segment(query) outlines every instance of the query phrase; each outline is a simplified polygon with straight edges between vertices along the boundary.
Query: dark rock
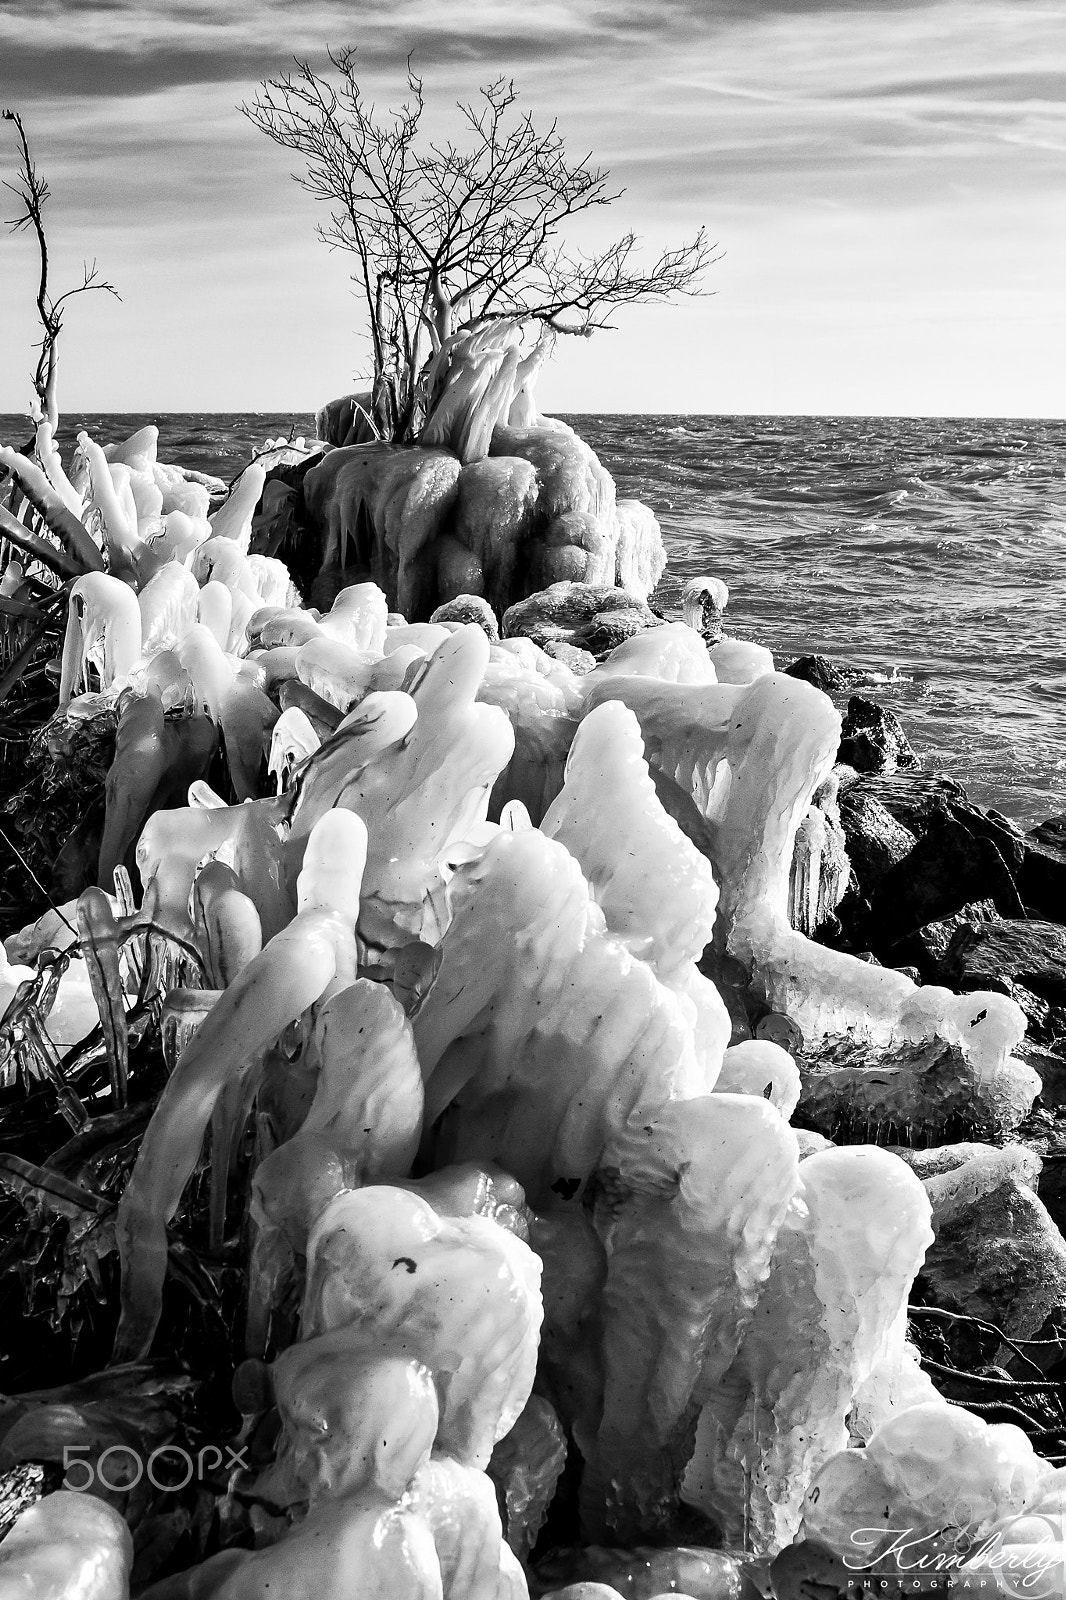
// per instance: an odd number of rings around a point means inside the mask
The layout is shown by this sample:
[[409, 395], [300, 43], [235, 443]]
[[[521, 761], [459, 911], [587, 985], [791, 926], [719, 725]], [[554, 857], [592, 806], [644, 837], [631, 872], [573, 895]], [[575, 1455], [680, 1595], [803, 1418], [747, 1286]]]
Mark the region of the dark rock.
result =
[[933, 816], [946, 804], [967, 804], [967, 796], [962, 786], [944, 773], [904, 772], [862, 775], [858, 781], [862, 793], [878, 800], [893, 817], [917, 837], [921, 836]]
[[944, 982], [964, 992], [990, 988], [1011, 995], [1026, 1013], [1034, 1041], [1048, 1045], [1066, 1037], [1066, 929], [1061, 924], [1035, 920], [997, 920], [959, 926], [940, 965]]
[[802, 656], [782, 669], [786, 674], [809, 683], [828, 694], [846, 692], [863, 679], [864, 675], [860, 670], [834, 661], [823, 655], [811, 654]]
[[1040, 824], [1026, 835], [1023, 842], [1024, 858], [1017, 875], [1019, 891], [1025, 904], [1032, 914], [1059, 922], [1066, 922], [1066, 818], [1052, 818]]
[[973, 925], [994, 919], [999, 915], [991, 898], [971, 903], [950, 916], [925, 925], [892, 947], [889, 953], [898, 970], [904, 964], [911, 964], [919, 976], [917, 981], [942, 983], [941, 964], [956, 931], [959, 927]]
[[1050, 852], [1056, 853], [1066, 864], [1066, 815], [1059, 815], [1045, 820], [1028, 830], [1026, 837]]
[[853, 695], [849, 701], [843, 724], [838, 760], [862, 772], [876, 773], [917, 769], [919, 762], [896, 715], [884, 707], [859, 695]]
[[301, 514], [302, 496], [300, 490], [278, 479], [266, 482], [258, 506], [253, 517], [249, 553], [273, 557], [285, 542], [305, 527]]
[[974, 901], [991, 898], [1002, 916], [1024, 917], [1024, 910], [1010, 868], [988, 831], [975, 832], [968, 826], [969, 808], [941, 808], [929, 823], [913, 850], [885, 873], [870, 899], [870, 922], [876, 949], [885, 949], [929, 923], [939, 921]]
[[890, 811], [861, 785], [840, 790], [838, 798], [839, 815], [845, 838], [845, 846], [860, 893], [868, 897], [878, 885], [888, 870], [906, 857], [916, 844], [915, 835], [893, 817]]
[[[1043, 1112], [1066, 1105], [1066, 1055], [1062, 1048], [1050, 1049], [1028, 1036], [1020, 1042], [1015, 1052], [1016, 1056], [1034, 1069], [1040, 1075], [1042, 1086], [1037, 1106]], [[1027, 1125], [1026, 1138], [1030, 1138]], [[1062, 1144], [1066, 1150], [1066, 1139]], [[1060, 1131], [1056, 1128], [1056, 1138]]]

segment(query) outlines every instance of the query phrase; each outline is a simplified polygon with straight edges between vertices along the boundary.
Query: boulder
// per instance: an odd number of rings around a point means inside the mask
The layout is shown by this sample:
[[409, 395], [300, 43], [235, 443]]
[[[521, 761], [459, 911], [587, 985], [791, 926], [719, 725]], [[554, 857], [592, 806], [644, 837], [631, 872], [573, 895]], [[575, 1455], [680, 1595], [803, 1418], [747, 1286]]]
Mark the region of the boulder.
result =
[[827, 694], [845, 693], [865, 677], [859, 669], [835, 661], [821, 654], [808, 654], [798, 658], [783, 669], [786, 674], [810, 683]]
[[963, 992], [989, 988], [1012, 996], [1027, 1014], [1030, 1036], [1040, 1044], [1053, 1045], [1066, 1038], [1066, 926], [1041, 920], [998, 919], [962, 924], [955, 930], [940, 966], [944, 983]]
[[[991, 899], [1002, 916], [1024, 917], [1024, 911], [1010, 867], [999, 847], [999, 828], [984, 826], [984, 819], [970, 807], [937, 807], [911, 852], [885, 872], [870, 897], [870, 927], [875, 950], [884, 950], [920, 928], [951, 915], [976, 900]], [[978, 828], [971, 826], [971, 818], [977, 818]]]
[[855, 785], [838, 791], [838, 810], [846, 848], [859, 893], [868, 899], [890, 868], [905, 858], [914, 847], [916, 841], [914, 833], [897, 820], [883, 804], [862, 785]]
[[1057, 817], [1045, 820], [1027, 833], [1024, 840], [1024, 858], [1017, 874], [1019, 893], [1031, 914], [1061, 922], [1066, 921], [1066, 817]]
[[[901, 772], [861, 775], [851, 782], [860, 784], [862, 793], [877, 799], [893, 817], [917, 837], [921, 836], [933, 815], [946, 804], [968, 804], [966, 792], [958, 782], [942, 773], [927, 773], [919, 770]], [[842, 774], [841, 791], [849, 787]]]
[[958, 1161], [950, 1167], [948, 1152], [931, 1152], [910, 1163], [924, 1183], [931, 1205], [934, 1236], [918, 1280], [931, 1304], [989, 1321], [1011, 1337], [1033, 1338], [1049, 1323], [1059, 1323], [1066, 1315], [1066, 1242], [1037, 1193], [1041, 1161], [1028, 1148], [965, 1145], [950, 1152]]
[[892, 964], [898, 968], [906, 964], [913, 966], [921, 983], [936, 982], [951, 986], [950, 981], [943, 973], [942, 963], [954, 935], [958, 928], [977, 924], [996, 919], [998, 915], [995, 904], [990, 898], [973, 902], [947, 917], [927, 924], [906, 937], [888, 951]]
[[[304, 478], [304, 499], [308, 517], [321, 542], [321, 567], [344, 569], [349, 563], [368, 568], [374, 581], [385, 591], [390, 608], [402, 612], [409, 620], [423, 620], [442, 599], [437, 588], [437, 566], [442, 548], [435, 542], [450, 534], [457, 499], [460, 462], [446, 450], [399, 446], [377, 441], [331, 450]], [[431, 544], [435, 550], [428, 558], [424, 552]]]
[[896, 715], [884, 707], [859, 695], [853, 695], [849, 700], [843, 724], [838, 759], [858, 771], [874, 773], [917, 769], [919, 762]]
[[487, 458], [464, 466], [459, 475], [454, 527], [455, 536], [479, 558], [484, 575], [484, 595], [498, 612], [531, 587], [525, 582], [526, 549], [538, 524], [538, 481], [533, 463], [520, 457], [503, 456]]
[[1066, 863], [1066, 815], [1059, 815], [1044, 820], [1027, 831], [1026, 838], [1058, 855]]
[[589, 651], [560, 640], [548, 640], [543, 647], [546, 654], [565, 665], [578, 676], [583, 676], [592, 671], [597, 665], [596, 657]]

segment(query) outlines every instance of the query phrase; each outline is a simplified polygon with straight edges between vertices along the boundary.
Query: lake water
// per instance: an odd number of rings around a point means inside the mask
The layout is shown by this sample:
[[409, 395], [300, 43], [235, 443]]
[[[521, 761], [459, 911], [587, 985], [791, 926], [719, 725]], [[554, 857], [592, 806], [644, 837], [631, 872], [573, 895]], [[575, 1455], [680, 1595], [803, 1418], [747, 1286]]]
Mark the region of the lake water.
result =
[[[780, 666], [802, 653], [822, 652], [896, 677], [879, 695], [899, 713], [924, 764], [948, 771], [966, 783], [974, 800], [999, 807], [1025, 824], [1066, 809], [1066, 422], [703, 416], [588, 416], [567, 418], [597, 451], [624, 495], [644, 499], [660, 519], [670, 562], [657, 599], [666, 610], [676, 607], [683, 579], [708, 573], [729, 584], [728, 630], [770, 646]], [[148, 420], [160, 425], [160, 458], [231, 478], [268, 435], [314, 432], [309, 415], [188, 415], [64, 418], [64, 456], [76, 428], [86, 425], [101, 442], [122, 437]], [[2, 418], [0, 436], [20, 440], [26, 427]]]

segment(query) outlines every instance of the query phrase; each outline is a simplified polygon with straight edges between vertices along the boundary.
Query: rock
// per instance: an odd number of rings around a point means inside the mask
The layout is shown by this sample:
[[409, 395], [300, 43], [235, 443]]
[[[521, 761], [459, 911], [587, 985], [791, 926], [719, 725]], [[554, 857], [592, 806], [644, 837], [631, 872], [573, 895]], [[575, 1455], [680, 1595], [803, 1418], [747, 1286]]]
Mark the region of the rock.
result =
[[851, 1037], [830, 1038], [795, 1056], [803, 1079], [800, 1101], [793, 1121], [838, 1142], [864, 1142], [910, 1146], [968, 1136], [994, 1140], [1014, 1134], [1028, 1113], [1041, 1086], [1037, 1073], [1023, 1063], [1011, 1060], [989, 1079], [978, 1080], [959, 1047], [937, 1039], [923, 1044], [901, 1043], [882, 1049]]
[[483, 629], [490, 641], [495, 642], [499, 640], [499, 630], [495, 614], [486, 600], [479, 596], [462, 594], [438, 607], [431, 615], [429, 620], [433, 623], [451, 621], [462, 623], [475, 623]]
[[[913, 771], [859, 775], [857, 781], [862, 793], [878, 800], [894, 818], [917, 837], [921, 836], [934, 813], [944, 805], [968, 803], [965, 791], [959, 783], [942, 773], [929, 773]], [[851, 790], [842, 777], [841, 791]]]
[[888, 870], [906, 857], [916, 844], [915, 835], [894, 817], [888, 809], [862, 786], [855, 786], [838, 792], [838, 812], [844, 835], [845, 846], [859, 892], [868, 899]]
[[1027, 1014], [1031, 1035], [1037, 1043], [1049, 1045], [1066, 1038], [1066, 929], [1061, 924], [1037, 920], [1000, 919], [960, 925], [954, 933], [941, 964], [942, 981], [964, 992], [988, 988], [1011, 995]]
[[966, 1159], [950, 1170], [938, 1170], [923, 1179], [931, 1203], [934, 1234], [919, 1280], [933, 1305], [989, 1320], [1009, 1336], [1034, 1338], [1047, 1323], [1066, 1315], [1066, 1242], [1036, 1192], [1040, 1160], [1023, 1148], [970, 1148]]
[[1060, 815], [1044, 820], [1028, 831], [1025, 837], [1046, 849], [1059, 855], [1062, 860], [1066, 863], [1066, 815]]
[[838, 759], [859, 771], [874, 773], [915, 769], [920, 765], [899, 720], [893, 712], [859, 695], [853, 695], [849, 701], [843, 725]]
[[947, 917], [923, 926], [894, 946], [890, 953], [899, 971], [901, 963], [912, 962], [920, 982], [951, 983], [942, 973], [942, 963], [957, 928], [979, 924], [997, 918], [995, 903], [990, 898], [973, 902]]
[[1017, 875], [1019, 892], [1030, 913], [1056, 921], [1066, 921], [1066, 817], [1050, 818], [1029, 831], [1023, 840], [1024, 858]]
[[1008, 864], [987, 829], [976, 832], [969, 826], [970, 808], [942, 806], [933, 816], [910, 853], [886, 871], [870, 898], [870, 925], [876, 949], [883, 950], [928, 924], [943, 919], [975, 901], [991, 898], [1002, 916], [1024, 916], [1024, 909]]
[[543, 648], [551, 640], [574, 645], [600, 658], [626, 639], [648, 627], [658, 626], [658, 620], [641, 600], [621, 589], [561, 581], [513, 605], [503, 614], [502, 637], [528, 637]]
[[1040, 1156], [1023, 1144], [1017, 1144], [1001, 1147], [975, 1142], [959, 1142], [926, 1149], [893, 1148], [892, 1153], [904, 1161], [923, 1182], [958, 1170], [971, 1162], [1000, 1161], [1005, 1171], [1010, 1170], [1019, 1180], [1035, 1190], [1040, 1179], [1042, 1163]]
[[836, 662], [823, 655], [809, 654], [798, 658], [783, 669], [786, 674], [810, 683], [827, 694], [845, 692], [863, 679], [864, 675], [859, 669]]

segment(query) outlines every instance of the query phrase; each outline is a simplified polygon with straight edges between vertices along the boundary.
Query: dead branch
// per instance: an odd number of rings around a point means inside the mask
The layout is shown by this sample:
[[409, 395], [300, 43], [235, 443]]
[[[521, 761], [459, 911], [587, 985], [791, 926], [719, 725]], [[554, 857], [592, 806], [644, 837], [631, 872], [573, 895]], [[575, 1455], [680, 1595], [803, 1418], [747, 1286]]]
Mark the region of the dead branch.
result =
[[20, 148], [20, 169], [15, 183], [4, 182], [3, 187], [18, 198], [22, 210], [6, 222], [12, 232], [32, 230], [37, 240], [40, 262], [36, 306], [43, 334], [33, 381], [37, 404], [54, 431], [58, 425], [56, 383], [59, 335], [62, 327], [64, 305], [78, 294], [99, 290], [121, 299], [113, 284], [100, 275], [95, 261], [83, 264], [83, 281], [53, 298], [49, 289], [50, 259], [43, 214], [50, 192], [48, 181], [39, 174], [33, 160], [21, 115], [10, 109], [2, 109], [0, 117], [14, 125]]

